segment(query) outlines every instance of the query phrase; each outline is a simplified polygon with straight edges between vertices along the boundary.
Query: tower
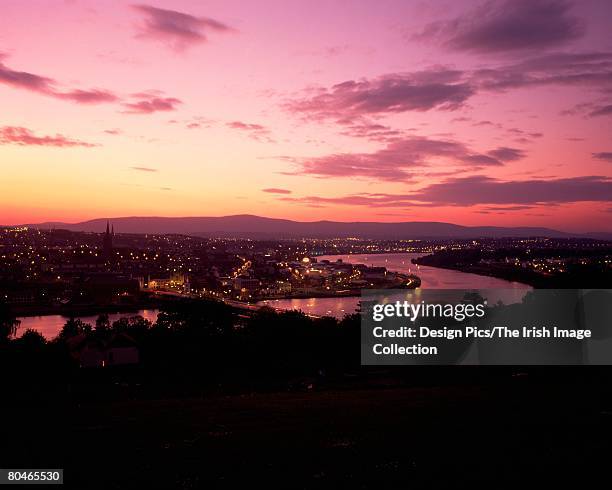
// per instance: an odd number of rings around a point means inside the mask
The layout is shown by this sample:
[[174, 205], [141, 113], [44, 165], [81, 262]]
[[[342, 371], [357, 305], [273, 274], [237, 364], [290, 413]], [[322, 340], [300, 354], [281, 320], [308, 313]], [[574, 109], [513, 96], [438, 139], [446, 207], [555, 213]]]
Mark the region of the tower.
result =
[[110, 258], [112, 254], [113, 248], [114, 226], [111, 233], [110, 224], [107, 219], [106, 231], [103, 238], [103, 254], [106, 259]]

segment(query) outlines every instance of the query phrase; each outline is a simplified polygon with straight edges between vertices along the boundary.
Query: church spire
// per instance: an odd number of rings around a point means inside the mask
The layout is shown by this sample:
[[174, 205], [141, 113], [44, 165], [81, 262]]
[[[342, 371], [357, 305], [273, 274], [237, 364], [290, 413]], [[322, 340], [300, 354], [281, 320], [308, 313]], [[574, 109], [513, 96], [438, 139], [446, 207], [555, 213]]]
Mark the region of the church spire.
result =
[[103, 238], [103, 255], [106, 259], [110, 258], [112, 254], [113, 244], [114, 228], [114, 224], [112, 230], [112, 235], [111, 232], [111, 225], [107, 219], [106, 231]]

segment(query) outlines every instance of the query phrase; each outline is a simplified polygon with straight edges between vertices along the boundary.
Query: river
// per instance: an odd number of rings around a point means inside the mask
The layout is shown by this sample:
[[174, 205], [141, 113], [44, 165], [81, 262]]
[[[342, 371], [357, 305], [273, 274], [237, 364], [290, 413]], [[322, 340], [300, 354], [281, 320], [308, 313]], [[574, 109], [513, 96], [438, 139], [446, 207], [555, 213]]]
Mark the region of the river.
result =
[[[514, 290], [518, 293], [522, 290], [532, 288], [527, 285], [487, 276], [461, 272], [461, 271], [424, 266], [419, 266], [411, 263], [412, 259], [421, 257], [428, 254], [414, 253], [391, 253], [385, 254], [328, 255], [317, 257], [317, 261], [326, 260], [335, 261], [339, 259], [351, 263], [360, 263], [372, 266], [383, 266], [392, 271], [417, 274], [421, 279], [421, 288], [432, 289], [502, 289], [506, 292], [499, 297], [489, 298], [491, 301], [501, 299], [507, 302], [518, 299], [513, 295], [509, 295], [507, 290]], [[297, 309], [309, 314], [320, 316], [329, 315], [341, 318], [346, 314], [354, 313], [358, 306], [360, 297], [343, 297], [341, 298], [311, 298], [266, 300], [258, 303], [280, 309]]]
[[[52, 339], [58, 335], [62, 328], [69, 318], [61, 315], [45, 315], [43, 316], [36, 316], [22, 317], [18, 318], [21, 322], [18, 332], [19, 336], [28, 329], [32, 329], [37, 331], [43, 335], [46, 339]], [[139, 315], [152, 322], [157, 321], [158, 310], [154, 309], [145, 309], [127, 313], [109, 313], [108, 316], [111, 323], [121, 318]], [[95, 322], [99, 315], [81, 316], [79, 318], [84, 322], [95, 326]]]
[[[520, 291], [530, 287], [524, 284], [491, 277], [425, 266], [418, 266], [411, 263], [411, 259], [420, 257], [426, 254], [410, 253], [393, 253], [389, 254], [375, 254], [335, 255], [321, 256], [316, 259], [335, 261], [340, 258], [345, 262], [366, 264], [370, 266], [383, 266], [392, 271], [417, 274], [421, 279], [421, 288], [436, 289], [499, 289]], [[267, 300], [257, 303], [261, 305], [267, 305], [280, 309], [297, 309], [309, 314], [320, 316], [329, 315], [341, 318], [346, 314], [354, 313], [359, 303], [360, 297], [341, 297], [337, 298], [310, 298]], [[54, 338], [69, 318], [59, 315], [47, 315], [45, 316], [21, 317], [19, 335], [27, 329], [33, 329], [38, 331], [48, 339]], [[156, 322], [158, 310], [150, 309], [127, 313], [118, 313], [108, 314], [111, 322], [123, 317], [140, 315], [152, 322]], [[94, 325], [98, 315], [80, 317], [82, 321]]]

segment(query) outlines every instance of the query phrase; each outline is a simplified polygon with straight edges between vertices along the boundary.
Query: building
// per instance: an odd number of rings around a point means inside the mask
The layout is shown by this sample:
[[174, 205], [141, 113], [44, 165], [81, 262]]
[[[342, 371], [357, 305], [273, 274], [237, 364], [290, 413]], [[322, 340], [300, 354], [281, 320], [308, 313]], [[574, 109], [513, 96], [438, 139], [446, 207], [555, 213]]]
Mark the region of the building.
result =
[[68, 347], [73, 358], [78, 362], [80, 367], [88, 368], [133, 365], [140, 363], [140, 354], [138, 345], [132, 337], [125, 333], [119, 333], [113, 335], [110, 339], [104, 340], [87, 338], [84, 334], [80, 334], [68, 340]]
[[114, 225], [111, 230], [110, 225], [108, 220], [107, 222], [106, 231], [103, 238], [103, 255], [105, 259], [109, 259], [112, 255], [113, 249]]
[[240, 276], [236, 278], [235, 277], [233, 286], [235, 290], [241, 290], [254, 291], [260, 289], [260, 281], [254, 278], [242, 276]]
[[387, 271], [385, 267], [369, 267], [361, 272], [363, 279], [368, 280], [385, 280], [387, 277]]

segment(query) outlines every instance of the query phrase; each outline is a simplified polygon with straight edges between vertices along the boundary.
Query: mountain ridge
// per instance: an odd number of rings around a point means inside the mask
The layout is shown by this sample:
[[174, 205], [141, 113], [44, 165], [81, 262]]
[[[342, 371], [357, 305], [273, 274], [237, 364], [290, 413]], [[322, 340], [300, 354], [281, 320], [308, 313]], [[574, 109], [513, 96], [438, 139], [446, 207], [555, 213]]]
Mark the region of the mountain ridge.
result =
[[218, 217], [169, 217], [151, 216], [103, 217], [76, 223], [50, 222], [21, 225], [41, 229], [65, 229], [71, 231], [104, 232], [107, 220], [113, 223], [116, 233], [180, 234], [199, 236], [208, 236], [254, 238], [344, 238], [350, 237], [380, 239], [469, 238], [489, 238], [538, 236], [556, 238], [583, 237], [612, 240], [612, 232], [573, 233], [542, 227], [463, 226], [451, 223], [431, 221], [419, 221], [379, 222], [357, 221], [346, 222], [325, 220], [309, 222], [242, 214]]

